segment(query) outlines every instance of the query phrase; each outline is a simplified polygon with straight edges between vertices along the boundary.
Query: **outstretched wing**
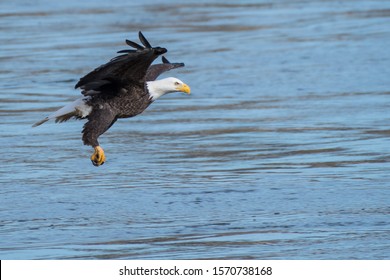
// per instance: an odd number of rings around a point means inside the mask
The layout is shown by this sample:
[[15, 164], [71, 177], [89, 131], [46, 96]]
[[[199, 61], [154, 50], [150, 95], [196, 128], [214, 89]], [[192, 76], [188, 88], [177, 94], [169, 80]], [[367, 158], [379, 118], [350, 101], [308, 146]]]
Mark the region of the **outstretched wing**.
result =
[[139, 38], [143, 46], [131, 41], [126, 40], [126, 44], [136, 49], [124, 50], [117, 52], [120, 53], [125, 53], [114, 58], [107, 63], [97, 68], [79, 80], [79, 81], [74, 87], [83, 89], [83, 94], [86, 95], [93, 93], [100, 93], [109, 94], [116, 90], [115, 89], [133, 84], [140, 85], [146, 81], [146, 74], [148, 69], [151, 64], [158, 56], [167, 52], [166, 48], [156, 47], [152, 47], [140, 31], [139, 33]]
[[162, 57], [162, 64], [159, 64], [151, 65], [147, 71], [146, 77], [146, 81], [153, 81], [160, 75], [165, 72], [176, 68], [183, 67], [185, 66], [184, 63], [170, 63], [163, 55]]

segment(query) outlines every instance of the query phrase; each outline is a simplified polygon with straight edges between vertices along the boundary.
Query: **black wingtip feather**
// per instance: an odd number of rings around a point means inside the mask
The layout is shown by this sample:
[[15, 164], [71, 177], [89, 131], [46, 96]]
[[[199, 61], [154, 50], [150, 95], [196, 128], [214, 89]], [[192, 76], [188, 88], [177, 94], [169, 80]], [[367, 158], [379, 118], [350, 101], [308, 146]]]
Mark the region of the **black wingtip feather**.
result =
[[138, 51], [135, 50], [121, 50], [116, 53], [134, 53]]
[[139, 33], [139, 38], [142, 44], [147, 48], [152, 48], [151, 44], [150, 44], [144, 36], [140, 30]]
[[155, 54], [158, 55], [159, 55], [163, 54], [167, 52], [167, 49], [159, 47], [154, 47], [153, 49]]
[[162, 62], [165, 64], [170, 64], [170, 63], [167, 58], [164, 57], [166, 56], [162, 56]]
[[144, 47], [136, 43], [126, 39], [126, 44], [132, 47], [137, 49], [138, 50], [143, 50], [144, 48]]
[[172, 63], [164, 56], [162, 56], [162, 62], [165, 64], [170, 64], [174, 66], [175, 66], [175, 68], [179, 67], [183, 67], [186, 65], [183, 63]]

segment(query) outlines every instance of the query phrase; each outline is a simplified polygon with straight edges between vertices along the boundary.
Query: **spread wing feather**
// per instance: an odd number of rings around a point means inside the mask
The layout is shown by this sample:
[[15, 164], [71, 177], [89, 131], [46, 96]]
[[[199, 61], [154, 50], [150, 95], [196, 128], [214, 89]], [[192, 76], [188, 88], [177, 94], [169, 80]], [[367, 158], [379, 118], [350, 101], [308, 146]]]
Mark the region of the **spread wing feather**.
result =
[[139, 38], [142, 44], [147, 48], [152, 48], [151, 44], [150, 44], [141, 32], [139, 32]]
[[138, 50], [141, 50], [145, 48], [140, 45], [134, 42], [127, 39], [125, 41], [127, 45], [128, 45]]
[[120, 55], [112, 59], [107, 63], [97, 68], [80, 79], [74, 87], [83, 89], [83, 95], [90, 91], [98, 92], [101, 94], [112, 94], [113, 90], [106, 90], [111, 88], [111, 89], [128, 86], [133, 84], [138, 86], [143, 84], [146, 80], [146, 76], [148, 69], [151, 64], [158, 56], [167, 52], [166, 48], [156, 47], [152, 47], [140, 31], [139, 34], [139, 38], [141, 42], [145, 47], [126, 39], [126, 43], [137, 50], [124, 50], [119, 52], [124, 52], [127, 54]]

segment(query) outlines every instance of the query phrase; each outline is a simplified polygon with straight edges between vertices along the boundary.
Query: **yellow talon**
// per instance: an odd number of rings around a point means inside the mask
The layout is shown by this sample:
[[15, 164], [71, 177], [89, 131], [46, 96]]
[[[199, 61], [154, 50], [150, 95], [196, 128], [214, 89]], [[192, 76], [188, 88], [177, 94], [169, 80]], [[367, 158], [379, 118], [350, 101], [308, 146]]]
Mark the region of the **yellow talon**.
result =
[[91, 159], [93, 165], [95, 166], [99, 166], [103, 164], [104, 164], [105, 160], [105, 156], [104, 151], [100, 146], [95, 146], [97, 147], [94, 147], [95, 152], [92, 154]]

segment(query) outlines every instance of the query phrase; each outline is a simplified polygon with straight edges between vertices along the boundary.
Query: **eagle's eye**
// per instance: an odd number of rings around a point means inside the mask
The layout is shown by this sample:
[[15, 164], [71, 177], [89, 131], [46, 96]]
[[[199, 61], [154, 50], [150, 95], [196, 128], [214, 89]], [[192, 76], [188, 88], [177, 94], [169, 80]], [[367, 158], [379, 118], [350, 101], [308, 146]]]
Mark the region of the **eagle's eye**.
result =
[[174, 85], [177, 86], [181, 83], [178, 82], [175, 82]]

